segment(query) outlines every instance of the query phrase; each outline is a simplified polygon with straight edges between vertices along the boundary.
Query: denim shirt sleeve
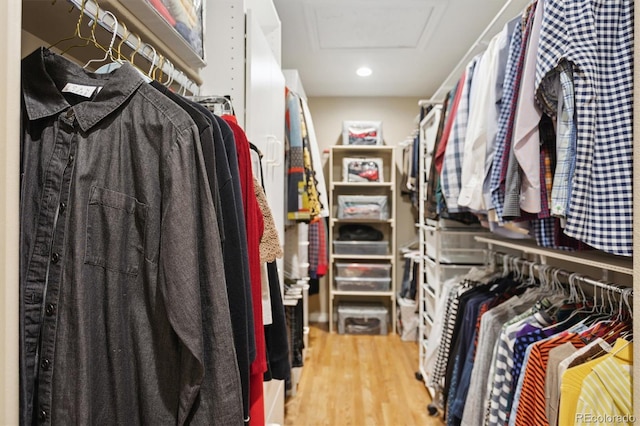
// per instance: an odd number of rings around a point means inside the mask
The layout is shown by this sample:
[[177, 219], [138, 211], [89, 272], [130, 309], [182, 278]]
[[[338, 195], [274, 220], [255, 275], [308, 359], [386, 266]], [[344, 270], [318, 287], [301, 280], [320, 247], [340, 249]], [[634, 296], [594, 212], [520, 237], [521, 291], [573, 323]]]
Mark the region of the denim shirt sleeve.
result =
[[164, 296], [168, 315], [174, 329], [188, 350], [182, 353], [180, 410], [178, 416], [178, 424], [185, 424], [199, 392], [199, 407], [189, 419], [194, 424], [241, 424], [243, 418], [240, 394], [229, 389], [239, 389], [240, 379], [234, 352], [228, 303], [222, 258], [220, 254], [220, 239], [215, 211], [208, 186], [202, 151], [195, 135], [195, 127], [182, 134], [165, 159], [165, 175], [163, 179], [161, 241], [159, 255], [160, 270], [159, 285]]

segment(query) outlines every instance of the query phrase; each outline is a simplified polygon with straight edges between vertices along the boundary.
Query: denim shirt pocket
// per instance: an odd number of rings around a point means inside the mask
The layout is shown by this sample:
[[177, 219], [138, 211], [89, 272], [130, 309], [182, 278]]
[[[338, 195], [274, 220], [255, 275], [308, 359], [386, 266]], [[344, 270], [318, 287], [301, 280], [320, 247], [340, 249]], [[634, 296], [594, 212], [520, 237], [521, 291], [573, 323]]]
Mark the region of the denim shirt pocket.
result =
[[144, 246], [145, 226], [147, 214], [147, 205], [126, 194], [99, 187], [93, 186], [90, 191], [87, 215], [87, 227], [85, 263], [102, 267], [109, 270], [135, 276], [137, 275], [144, 255]]

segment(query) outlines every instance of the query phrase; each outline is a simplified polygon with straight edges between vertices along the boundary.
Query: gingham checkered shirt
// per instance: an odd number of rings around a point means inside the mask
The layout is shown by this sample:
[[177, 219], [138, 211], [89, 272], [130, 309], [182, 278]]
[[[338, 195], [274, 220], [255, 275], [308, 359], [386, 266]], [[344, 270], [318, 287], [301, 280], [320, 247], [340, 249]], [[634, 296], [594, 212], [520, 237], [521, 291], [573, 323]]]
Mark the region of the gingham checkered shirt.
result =
[[574, 64], [575, 104], [577, 137], [575, 170], [571, 183], [570, 207], [567, 216], [566, 234], [601, 250], [620, 255], [632, 256], [632, 140], [633, 76], [632, 72], [633, 28], [633, 0], [609, 0], [600, 2], [549, 0], [545, 2], [544, 20], [542, 25], [535, 86], [564, 59]]

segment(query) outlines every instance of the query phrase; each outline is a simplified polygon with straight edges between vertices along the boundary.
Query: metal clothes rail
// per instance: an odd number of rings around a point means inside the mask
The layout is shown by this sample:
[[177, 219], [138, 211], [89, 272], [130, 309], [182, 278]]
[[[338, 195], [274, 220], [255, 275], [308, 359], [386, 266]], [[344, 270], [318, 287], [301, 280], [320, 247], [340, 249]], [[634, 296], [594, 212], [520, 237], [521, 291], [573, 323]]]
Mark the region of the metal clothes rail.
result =
[[489, 257], [500, 258], [505, 258], [512, 262], [523, 266], [536, 267], [549, 267], [551, 275], [560, 275], [570, 279], [575, 279], [583, 283], [606, 291], [623, 295], [632, 296], [633, 292], [633, 288], [619, 285], [603, 281], [598, 281], [579, 273], [571, 272], [559, 267], [552, 266], [542, 263], [530, 260], [518, 256], [491, 250], [488, 252]]

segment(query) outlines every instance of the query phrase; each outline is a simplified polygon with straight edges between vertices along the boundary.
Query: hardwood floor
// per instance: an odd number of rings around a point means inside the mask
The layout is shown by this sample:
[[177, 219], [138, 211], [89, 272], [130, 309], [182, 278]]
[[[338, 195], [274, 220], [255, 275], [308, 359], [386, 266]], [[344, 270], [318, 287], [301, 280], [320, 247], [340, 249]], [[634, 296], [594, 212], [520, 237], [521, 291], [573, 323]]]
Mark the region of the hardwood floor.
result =
[[440, 426], [444, 424], [440, 417], [430, 417], [427, 412], [430, 396], [423, 383], [414, 378], [418, 365], [418, 348], [416, 342], [403, 342], [398, 335], [370, 336], [329, 334], [326, 325], [312, 324], [310, 332], [309, 347], [301, 379], [295, 396], [287, 398], [285, 405], [285, 426], [303, 426], [326, 425], [332, 426], [355, 425], [389, 426], [412, 425]]

